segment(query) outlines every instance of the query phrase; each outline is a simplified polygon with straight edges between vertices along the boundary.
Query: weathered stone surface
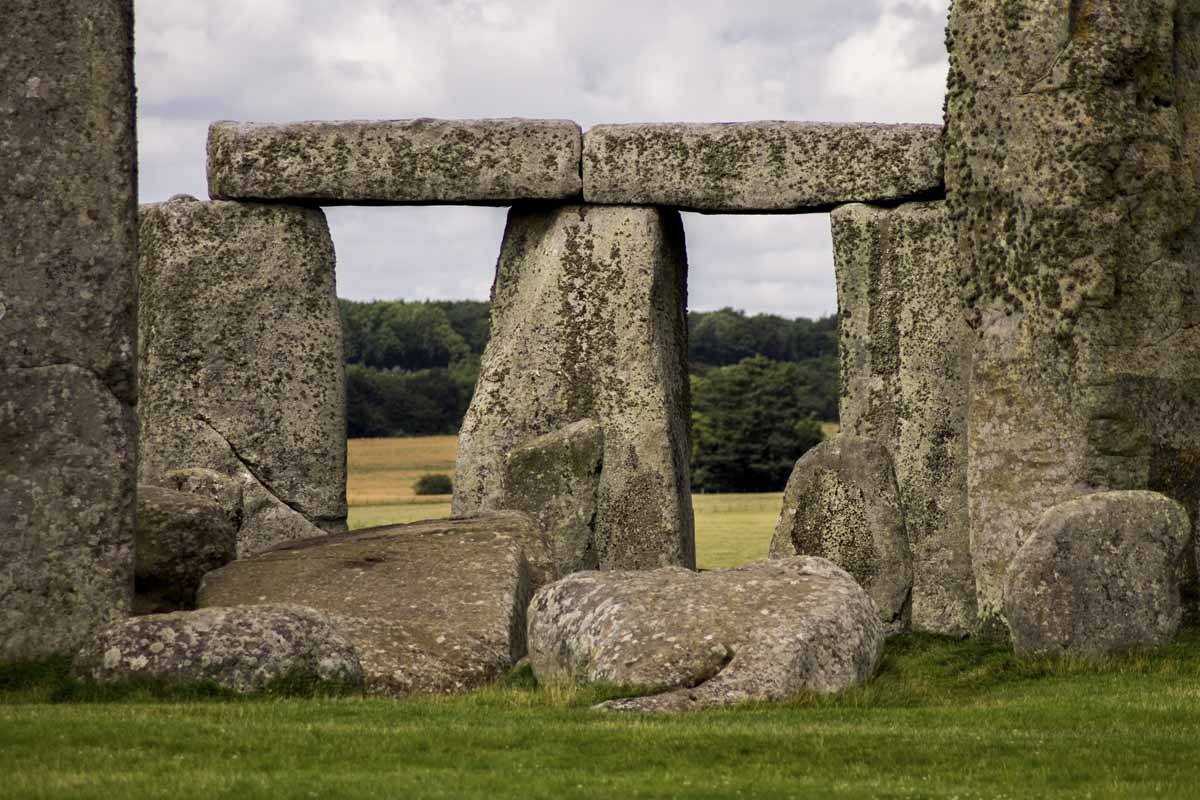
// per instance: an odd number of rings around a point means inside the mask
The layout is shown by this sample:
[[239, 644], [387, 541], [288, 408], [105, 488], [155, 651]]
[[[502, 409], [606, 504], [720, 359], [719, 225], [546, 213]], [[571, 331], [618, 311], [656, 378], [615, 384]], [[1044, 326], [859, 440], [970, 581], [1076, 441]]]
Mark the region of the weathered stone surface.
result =
[[757, 562], [743, 567], [697, 573], [679, 568], [632, 572], [579, 572], [539, 590], [529, 608], [530, 661], [539, 682], [599, 682], [663, 688], [663, 694], [606, 703], [599, 707], [616, 710], [669, 711], [697, 709], [743, 701], [776, 699], [800, 691], [832, 693], [863, 683], [874, 675], [885, 639], [872, 601], [848, 574], [821, 558], [795, 557], [789, 559]]
[[135, 399], [136, 211], [132, 0], [10, 0], [0, 10], [0, 258], [0, 661], [34, 659], [74, 652], [95, 627], [128, 613], [132, 597], [136, 433], [132, 405]]
[[870, 594], [886, 633], [897, 633], [909, 629], [914, 568], [905, 529], [905, 521], [890, 452], [874, 441], [843, 433], [814, 447], [797, 462], [786, 487], [781, 515], [769, 550], [772, 559], [802, 555], [822, 557], [848, 572]]
[[318, 202], [323, 205], [352, 204], [460, 204], [505, 205], [524, 200], [559, 200], [579, 197], [581, 190], [580, 166], [582, 135], [578, 124], [563, 120], [495, 119], [461, 120], [418, 119], [370, 122], [303, 122], [283, 124], [216, 122], [210, 127], [208, 145], [209, 194], [214, 198]]
[[711, 212], [822, 211], [843, 203], [899, 200], [942, 193], [942, 154], [940, 125], [884, 125], [783, 122], [751, 122], [721, 124], [626, 124], [593, 126], [584, 136], [583, 172], [584, 198], [587, 203], [648, 204]]
[[204, 574], [227, 564], [236, 557], [237, 531], [225, 512], [215, 501], [199, 495], [158, 487], [142, 485], [138, 487], [138, 512], [135, 546], [135, 588], [134, 611], [141, 614], [166, 612], [194, 608], [197, 590]]
[[967, 491], [967, 415], [971, 362], [972, 336], [959, 290], [957, 251], [944, 203], [910, 203], [889, 209], [856, 204], [842, 207], [831, 213], [839, 300], [839, 333], [842, 389], [840, 410], [841, 430], [876, 439], [891, 451], [913, 560], [912, 623], [917, 629], [952, 635], [965, 635], [975, 628], [975, 586], [972, 566]]
[[968, 479], [979, 611], [984, 627], [1003, 634], [1002, 591], [1007, 569], [1045, 510], [1081, 494], [1105, 490], [1160, 489], [1196, 512], [1200, 490], [1200, 306], [1194, 299], [1200, 276], [1197, 221], [1200, 156], [1200, 2], [1140, 0], [1118, 3], [1017, 3], [976, 0], [953, 4], [949, 32], [951, 67], [947, 104], [946, 175], [949, 207], [956, 227], [966, 294], [977, 331], [973, 360]]
[[168, 472], [164, 477], [165, 484], [176, 491], [199, 495], [218, 504], [236, 532], [241, 528], [243, 517], [243, 486], [236, 480], [216, 471], [202, 468], [191, 468]]
[[1047, 509], [1032, 536], [1023, 545], [1007, 571], [1004, 609], [1017, 653], [1064, 654], [1095, 657], [1119, 653], [1136, 647], [1155, 646], [1170, 642], [1178, 630], [1182, 616], [1179, 587], [1179, 559], [1191, 535], [1188, 514], [1180, 504], [1152, 491], [1094, 493]]
[[307, 607], [258, 606], [251, 608], [213, 608], [136, 617], [104, 627], [79, 653], [73, 666], [77, 675], [100, 682], [151, 680], [177, 684], [212, 682], [227, 689], [244, 693], [266, 689], [272, 681], [286, 678], [337, 683], [355, 688], [362, 684], [362, 670], [353, 645], [326, 617]]
[[690, 493], [690, 417], [686, 352], [686, 259], [681, 220], [676, 212], [650, 208], [567, 206], [550, 209], [516, 208], [511, 210], [492, 295], [491, 332], [475, 394], [460, 432], [453, 510], [456, 517], [502, 507], [504, 456], [515, 447], [585, 418], [594, 419], [603, 431], [603, 460], [596, 524], [596, 549], [600, 568], [645, 568], [673, 564], [694, 566], [694, 534]]
[[311, 607], [327, 615], [355, 644], [364, 669], [366, 691], [375, 694], [443, 693], [470, 690], [506, 672], [525, 652], [525, 612], [531, 592], [530, 574], [521, 543], [538, 535], [533, 522], [523, 514], [507, 513], [453, 521], [434, 521], [373, 529], [281, 546], [250, 559], [236, 562], [206, 576], [198, 598], [201, 607], [266, 604], [292, 604]]
[[140, 482], [161, 485], [169, 472], [204, 467], [236, 479], [243, 489], [243, 521], [239, 533], [239, 556], [246, 556], [280, 543], [345, 529], [345, 395], [341, 322], [334, 287], [334, 254], [325, 218], [319, 210], [285, 206], [196, 201], [186, 197], [143, 207], [141, 229]]
[[600, 479], [603, 460], [603, 435], [599, 425], [592, 420], [581, 420], [555, 432], [534, 439], [510, 451], [504, 458], [503, 497], [498, 503], [500, 507], [526, 513], [537, 523], [540, 534], [534, 541], [526, 543], [526, 554], [531, 566], [534, 583], [539, 586], [579, 570], [596, 569], [598, 565], [595, 534]]

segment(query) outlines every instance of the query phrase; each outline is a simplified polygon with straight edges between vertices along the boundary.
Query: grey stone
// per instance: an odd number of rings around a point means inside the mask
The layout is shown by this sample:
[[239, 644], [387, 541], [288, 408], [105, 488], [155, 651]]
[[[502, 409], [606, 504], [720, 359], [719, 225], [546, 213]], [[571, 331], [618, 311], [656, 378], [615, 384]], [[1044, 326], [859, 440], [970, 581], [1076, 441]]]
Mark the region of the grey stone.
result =
[[330, 682], [357, 689], [362, 683], [362, 669], [352, 643], [324, 616], [306, 607], [258, 606], [251, 608], [213, 608], [136, 617], [104, 627], [77, 655], [73, 669], [81, 677], [103, 683], [149, 680], [182, 685], [209, 682], [242, 694], [267, 689], [273, 681], [285, 679]]
[[532, 668], [540, 683], [597, 682], [662, 689], [660, 695], [602, 703], [599, 709], [678, 712], [752, 700], [774, 700], [800, 691], [834, 693], [862, 684], [874, 676], [885, 640], [873, 602], [851, 576], [821, 558], [796, 557], [698, 573], [675, 567], [647, 571], [579, 572], [537, 591], [529, 610], [529, 645]]
[[534, 584], [539, 586], [576, 571], [598, 568], [595, 534], [600, 480], [603, 458], [603, 434], [598, 424], [591, 420], [581, 420], [560, 430], [532, 440], [510, 451], [504, 458], [503, 497], [498, 503], [500, 507], [526, 513], [537, 523], [540, 535], [536, 540], [526, 543], [526, 555], [532, 568]]
[[10, 0], [0, 11], [0, 246], [0, 661], [38, 659], [74, 652], [94, 628], [128, 613], [132, 599], [136, 432], [134, 419], [137, 282], [136, 160], [132, 42], [132, 0]]
[[453, 510], [456, 517], [502, 507], [504, 455], [521, 444], [585, 418], [594, 419], [603, 431], [603, 461], [596, 524], [596, 547], [600, 568], [646, 568], [674, 564], [692, 567], [695, 561], [689, 468], [690, 417], [686, 349], [686, 261], [682, 225], [677, 212], [651, 208], [568, 206], [549, 209], [514, 208], [510, 213], [492, 295], [491, 330], [476, 390], [460, 432]]
[[842, 207], [831, 213], [839, 303], [839, 339], [842, 388], [840, 411], [841, 430], [875, 439], [891, 451], [913, 560], [912, 624], [916, 629], [951, 635], [965, 635], [975, 629], [975, 584], [972, 566], [967, 491], [967, 412], [970, 389], [972, 335], [959, 289], [957, 249], [944, 203], [910, 203], [889, 209], [856, 204]]
[[870, 595], [887, 634], [905, 631], [910, 626], [913, 567], [891, 455], [884, 447], [874, 441], [842, 433], [810, 450], [796, 464], [785, 490], [782, 512], [770, 547], [771, 558], [785, 558], [797, 555], [819, 556], [847, 571]]
[[166, 612], [194, 608], [197, 590], [204, 574], [227, 564], [236, 557], [237, 530], [221, 506], [206, 497], [165, 488], [144, 485], [138, 487], [138, 514], [135, 545], [135, 588], [134, 611], [140, 614]]
[[941, 126], [932, 125], [883, 125], [810, 123], [769, 121], [719, 124], [642, 124], [598, 125], [584, 135], [583, 174], [584, 198], [587, 203], [662, 205], [707, 212], [824, 211], [842, 203], [892, 201], [935, 195], [942, 192]]
[[1190, 520], [1182, 505], [1160, 494], [1145, 491], [1095, 493], [1052, 507], [1044, 513], [1033, 535], [1025, 542], [1007, 570], [1004, 609], [1017, 652], [1092, 657], [1113, 655], [1135, 648], [1169, 644], [1179, 628], [1182, 616], [1179, 586], [1179, 560], [1190, 537]]
[[1200, 189], [1200, 2], [1021, 3], [981, 0], [953, 5], [949, 29], [951, 68], [947, 101], [946, 180], [950, 212], [957, 231], [964, 289], [976, 330], [969, 418], [969, 497], [979, 614], [985, 630], [1003, 634], [1002, 591], [1007, 569], [1045, 510], [1082, 494], [1110, 490], [1161, 489], [1196, 514], [1200, 493], [1200, 309], [1194, 298], [1200, 282]]
[[525, 612], [531, 592], [529, 566], [523, 554], [523, 542], [537, 535], [535, 524], [523, 514], [509, 513], [452, 521], [434, 521], [380, 528], [284, 545], [208, 574], [199, 592], [200, 607], [269, 604], [292, 604], [311, 607], [327, 615], [356, 646], [364, 669], [366, 691], [373, 694], [445, 693], [471, 690], [507, 672], [525, 652]]
[[345, 530], [345, 398], [342, 331], [334, 284], [334, 252], [322, 211], [288, 206], [181, 200], [143, 207], [141, 229], [140, 482], [158, 485], [166, 483], [168, 474], [183, 469], [208, 468], [239, 481], [243, 492], [243, 519], [239, 534], [239, 556], [247, 556], [281, 542]]
[[241, 483], [234, 479], [210, 469], [198, 468], [191, 468], [172, 471], [165, 474], [164, 481], [167, 487], [182, 492], [198, 495], [218, 504], [235, 530], [240, 530], [243, 519], [243, 491]]
[[209, 192], [213, 198], [318, 202], [322, 204], [454, 204], [505, 205], [524, 200], [560, 200], [578, 197], [581, 191], [580, 162], [582, 144], [580, 127], [571, 121], [514, 119], [455, 120], [416, 119], [372, 122], [303, 122], [284, 124], [217, 122], [210, 127], [208, 145]]

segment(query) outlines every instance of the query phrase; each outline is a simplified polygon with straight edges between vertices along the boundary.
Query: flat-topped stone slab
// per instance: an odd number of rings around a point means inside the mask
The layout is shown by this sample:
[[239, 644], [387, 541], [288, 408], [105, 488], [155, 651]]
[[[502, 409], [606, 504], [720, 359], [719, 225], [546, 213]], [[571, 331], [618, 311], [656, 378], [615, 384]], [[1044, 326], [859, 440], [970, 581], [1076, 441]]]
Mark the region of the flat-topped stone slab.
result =
[[848, 202], [887, 202], [942, 194], [941, 125], [840, 124], [767, 121], [717, 124], [631, 124], [595, 126], [584, 135], [583, 192], [587, 203], [663, 205], [704, 212], [786, 212], [823, 211]]
[[507, 205], [516, 201], [578, 199], [582, 189], [580, 169], [582, 134], [578, 124], [564, 120], [499, 119], [463, 120], [416, 119], [412, 120], [303, 122], [280, 124], [217, 122], [210, 126], [208, 144], [208, 178], [210, 195], [215, 199], [281, 200], [329, 205], [352, 204], [432, 204]]

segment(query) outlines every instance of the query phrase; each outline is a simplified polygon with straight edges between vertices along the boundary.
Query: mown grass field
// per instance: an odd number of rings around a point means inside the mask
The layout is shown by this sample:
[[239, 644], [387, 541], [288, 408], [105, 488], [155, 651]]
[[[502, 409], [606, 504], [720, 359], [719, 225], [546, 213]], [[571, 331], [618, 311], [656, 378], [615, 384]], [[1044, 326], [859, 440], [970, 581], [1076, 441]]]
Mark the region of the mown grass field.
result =
[[[456, 436], [351, 440], [349, 444], [348, 498], [351, 528], [410, 522], [448, 516], [450, 508], [449, 497], [415, 496], [412, 486], [421, 475], [431, 473], [453, 475], [456, 450]], [[768, 494], [713, 494], [693, 496], [698, 564], [703, 569], [737, 565], [765, 557], [781, 506], [782, 493]]]

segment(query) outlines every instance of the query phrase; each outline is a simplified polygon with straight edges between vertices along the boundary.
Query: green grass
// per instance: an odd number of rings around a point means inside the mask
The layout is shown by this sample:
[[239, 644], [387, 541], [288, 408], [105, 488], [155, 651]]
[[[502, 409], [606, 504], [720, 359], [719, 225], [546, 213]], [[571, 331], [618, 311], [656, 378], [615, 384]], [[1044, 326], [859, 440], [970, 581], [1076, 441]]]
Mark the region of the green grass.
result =
[[674, 717], [616, 716], [591, 712], [587, 706], [612, 694], [608, 689], [539, 690], [525, 670], [501, 684], [469, 696], [401, 701], [339, 697], [229, 699], [200, 692], [125, 687], [94, 696], [72, 684], [60, 666], [0, 672], [0, 797], [406, 797], [484, 798], [734, 797], [1128, 798], [1194, 796], [1200, 735], [1200, 635], [1193, 633], [1155, 656], [1133, 656], [1100, 665], [1017, 659], [1002, 646], [909, 635], [890, 642], [880, 677], [867, 687], [836, 698], [801, 696], [782, 703]]

